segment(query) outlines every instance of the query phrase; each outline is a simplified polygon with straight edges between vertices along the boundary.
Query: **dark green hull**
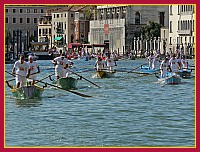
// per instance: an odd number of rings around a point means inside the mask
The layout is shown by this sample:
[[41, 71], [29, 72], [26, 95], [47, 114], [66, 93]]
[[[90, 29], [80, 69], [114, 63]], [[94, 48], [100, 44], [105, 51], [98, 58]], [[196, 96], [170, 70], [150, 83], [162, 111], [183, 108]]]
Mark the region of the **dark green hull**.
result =
[[77, 84], [78, 80], [74, 78], [70, 77], [65, 77], [67, 78], [61, 78], [57, 80], [57, 85], [63, 88], [64, 89], [68, 90], [72, 89], [76, 89]]
[[14, 97], [17, 99], [23, 100], [24, 99], [28, 99], [41, 98], [42, 94], [44, 90], [43, 88], [36, 86], [24, 86], [22, 87], [21, 87], [17, 89], [11, 89], [11, 91]]

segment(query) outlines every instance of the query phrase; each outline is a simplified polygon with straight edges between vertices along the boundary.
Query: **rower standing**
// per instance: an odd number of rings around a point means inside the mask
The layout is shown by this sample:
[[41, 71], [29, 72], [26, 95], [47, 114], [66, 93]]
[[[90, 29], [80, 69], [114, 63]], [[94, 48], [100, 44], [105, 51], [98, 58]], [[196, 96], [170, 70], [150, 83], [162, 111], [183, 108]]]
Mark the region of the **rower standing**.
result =
[[178, 59], [177, 61], [176, 56], [174, 53], [172, 57], [169, 61], [170, 69], [171, 72], [177, 72], [178, 70], [179, 65], [178, 64]]
[[102, 60], [101, 56], [98, 56], [96, 63], [95, 61], [94, 69], [96, 69], [98, 71], [102, 71], [104, 67], [104, 64]]
[[149, 64], [149, 68], [152, 69], [153, 60], [154, 58], [154, 54], [152, 52], [149, 57], [148, 55], [148, 59], [147, 57]]
[[116, 61], [114, 61], [114, 59], [110, 57], [110, 55], [109, 53], [105, 61], [106, 65], [107, 66], [109, 71], [113, 71], [113, 67], [118, 65], [116, 65]]
[[57, 79], [61, 78], [62, 77], [66, 77], [66, 69], [68, 66], [68, 60], [66, 59], [64, 53], [63, 55], [61, 50], [60, 52], [60, 56], [55, 58], [55, 60], [54, 58], [52, 62], [55, 66], [55, 75]]
[[37, 61], [33, 61], [33, 57], [31, 54], [28, 58], [29, 62], [28, 61], [29, 67], [29, 71], [30, 75], [29, 78], [33, 80], [31, 80], [31, 85], [34, 85], [36, 78], [37, 80], [37, 75], [35, 74], [40, 73], [40, 69], [38, 64]]
[[188, 61], [185, 56], [186, 55], [183, 55], [181, 60], [182, 66], [183, 71], [184, 69], [187, 70], [188, 68]]
[[29, 70], [29, 66], [28, 63], [24, 61], [24, 55], [20, 55], [20, 59], [17, 61], [16, 61], [12, 70], [12, 73], [16, 75], [16, 88], [18, 88], [22, 86], [24, 86], [24, 84], [26, 81], [26, 77], [29, 77], [30, 74], [28, 68]]
[[168, 69], [169, 65], [168, 61], [167, 63], [168, 59], [166, 56], [162, 62], [161, 62], [160, 66], [161, 74], [161, 78], [167, 77], [166, 76]]

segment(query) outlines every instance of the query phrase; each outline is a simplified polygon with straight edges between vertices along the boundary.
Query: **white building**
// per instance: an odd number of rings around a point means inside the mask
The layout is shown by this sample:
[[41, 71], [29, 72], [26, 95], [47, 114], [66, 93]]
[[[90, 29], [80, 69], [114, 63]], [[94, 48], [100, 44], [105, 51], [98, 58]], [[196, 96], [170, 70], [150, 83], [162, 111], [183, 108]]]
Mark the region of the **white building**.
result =
[[169, 10], [169, 49], [173, 52], [178, 49], [182, 50], [185, 55], [189, 56], [194, 55], [195, 49], [195, 22], [196, 18], [195, 9], [195, 5], [170, 5]]
[[[90, 21], [90, 43], [104, 43], [105, 41], [109, 43], [109, 50], [113, 51], [118, 49], [120, 53], [125, 53], [125, 50], [138, 49], [135, 51], [145, 49], [143, 46], [144, 40], [137, 34], [139, 33], [141, 28], [149, 23], [149, 21], [155, 22], [160, 24], [165, 27], [168, 27], [169, 20], [168, 5], [151, 5], [153, 6], [145, 5], [122, 5], [118, 6], [98, 6], [97, 9], [97, 20], [93, 21]], [[134, 38], [138, 38], [135, 41]]]

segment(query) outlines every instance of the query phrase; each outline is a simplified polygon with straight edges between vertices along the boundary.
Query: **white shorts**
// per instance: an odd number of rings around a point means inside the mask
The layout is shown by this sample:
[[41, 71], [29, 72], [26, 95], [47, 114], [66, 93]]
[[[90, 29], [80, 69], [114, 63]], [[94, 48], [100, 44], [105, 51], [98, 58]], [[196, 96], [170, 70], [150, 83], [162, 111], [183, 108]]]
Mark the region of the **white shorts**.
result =
[[32, 80], [37, 80], [37, 76], [35, 75], [30, 75], [29, 78], [31, 78], [27, 80], [30, 82], [32, 82]]
[[24, 85], [26, 81], [26, 76], [22, 76], [16, 75], [16, 86], [18, 82], [20, 82], [20, 86], [24, 86]]
[[55, 71], [55, 76], [64, 77], [66, 76], [66, 70], [64, 69], [56, 68]]

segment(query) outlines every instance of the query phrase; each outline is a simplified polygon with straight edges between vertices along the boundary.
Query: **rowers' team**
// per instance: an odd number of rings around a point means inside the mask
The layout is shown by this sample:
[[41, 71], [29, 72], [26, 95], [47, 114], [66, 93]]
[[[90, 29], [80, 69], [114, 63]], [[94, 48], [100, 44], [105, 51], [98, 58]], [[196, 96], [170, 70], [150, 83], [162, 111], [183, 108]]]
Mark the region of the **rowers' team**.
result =
[[161, 77], [165, 77], [167, 72], [168, 72], [168, 68], [169, 70], [169, 71], [174, 73], [179, 71], [180, 70], [187, 70], [188, 68], [188, 62], [185, 57], [186, 56], [182, 56], [182, 59], [180, 55], [176, 56], [176, 54], [172, 54], [174, 55], [169, 59], [168, 57], [165, 57], [163, 61], [161, 62], [160, 67], [161, 73]]
[[28, 77], [29, 79], [30, 77], [30, 80], [32, 84], [33, 85], [36, 79], [36, 74], [41, 72], [40, 71], [40, 70], [38, 65], [36, 61], [33, 61], [33, 56], [30, 55], [28, 58], [29, 60], [30, 61], [26, 62], [25, 61], [24, 55], [20, 55], [20, 59], [17, 61], [16, 61], [12, 70], [12, 74], [16, 76], [16, 88], [18, 88], [22, 86], [26, 83]]

